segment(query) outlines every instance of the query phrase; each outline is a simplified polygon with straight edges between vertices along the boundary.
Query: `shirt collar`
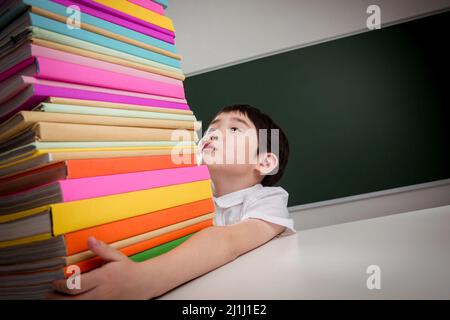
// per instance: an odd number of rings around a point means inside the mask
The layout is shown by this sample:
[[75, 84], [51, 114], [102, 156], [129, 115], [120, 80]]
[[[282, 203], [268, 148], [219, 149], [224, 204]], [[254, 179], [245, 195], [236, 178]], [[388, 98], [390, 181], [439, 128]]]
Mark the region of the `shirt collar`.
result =
[[260, 189], [263, 188], [262, 184], [256, 184], [254, 186], [229, 193], [219, 197], [213, 197], [214, 200], [216, 205], [221, 208], [227, 208], [243, 203], [244, 200], [247, 195], [251, 194], [255, 191]]

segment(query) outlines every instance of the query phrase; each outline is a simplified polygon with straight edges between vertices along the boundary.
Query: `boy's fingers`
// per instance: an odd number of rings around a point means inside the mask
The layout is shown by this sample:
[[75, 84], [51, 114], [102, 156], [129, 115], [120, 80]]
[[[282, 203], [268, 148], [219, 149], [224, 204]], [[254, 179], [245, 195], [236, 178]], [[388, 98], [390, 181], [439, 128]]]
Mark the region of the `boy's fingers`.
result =
[[73, 297], [74, 300], [91, 300], [108, 299], [100, 294], [99, 295], [99, 291], [97, 288], [79, 295]]
[[48, 300], [68, 300], [72, 298], [71, 296], [63, 295], [57, 293], [53, 291], [54, 292], [50, 292], [47, 297]]
[[90, 250], [94, 253], [101, 257], [105, 262], [118, 261], [122, 261], [120, 260], [128, 259], [127, 258], [124, 254], [108, 245], [101, 241], [99, 241], [93, 237], [89, 237], [88, 240], [88, 245]]
[[101, 283], [101, 274], [98, 269], [97, 269], [90, 272], [80, 275], [80, 280], [79, 284], [80, 284], [79, 288], [70, 289], [68, 285], [68, 281], [72, 281], [70, 279], [58, 280], [53, 282], [53, 287], [56, 291], [70, 295], [77, 295], [84, 292], [91, 290], [97, 286]]

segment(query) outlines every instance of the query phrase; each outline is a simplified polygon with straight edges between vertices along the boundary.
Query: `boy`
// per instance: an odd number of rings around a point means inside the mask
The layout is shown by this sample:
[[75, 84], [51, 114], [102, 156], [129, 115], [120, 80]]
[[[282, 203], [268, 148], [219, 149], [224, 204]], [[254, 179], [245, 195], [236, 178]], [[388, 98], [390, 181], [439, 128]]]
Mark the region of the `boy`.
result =
[[[250, 105], [234, 105], [223, 108], [211, 123], [200, 145], [204, 163], [208, 165], [211, 177], [216, 210], [214, 218], [214, 226], [199, 231], [177, 247], [166, 253], [144, 262], [138, 263], [133, 262], [120, 252], [93, 238], [89, 238], [89, 248], [106, 262], [102, 267], [81, 275], [81, 289], [68, 289], [65, 280], [54, 281], [54, 289], [60, 293], [51, 293], [50, 298], [59, 299], [148, 299], [157, 297], [182, 284], [234, 260], [239, 256], [265, 243], [275, 237], [295, 233], [287, 208], [288, 193], [280, 187], [272, 187], [282, 176], [286, 166], [289, 153], [288, 141], [282, 130], [266, 115]], [[257, 135], [265, 129], [267, 130], [267, 144], [263, 147]], [[245, 151], [245, 161], [226, 161], [232, 155], [240, 156]], [[272, 142], [279, 142], [279, 156], [272, 152]], [[272, 141], [271, 131], [278, 132], [278, 141]], [[235, 142], [241, 141], [245, 140], [241, 146]]]

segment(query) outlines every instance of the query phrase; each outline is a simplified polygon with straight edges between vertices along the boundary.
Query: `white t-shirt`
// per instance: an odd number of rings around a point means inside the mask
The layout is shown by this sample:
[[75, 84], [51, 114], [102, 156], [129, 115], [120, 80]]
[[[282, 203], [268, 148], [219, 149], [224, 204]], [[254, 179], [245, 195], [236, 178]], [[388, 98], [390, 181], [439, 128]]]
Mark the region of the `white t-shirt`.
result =
[[248, 218], [256, 218], [287, 227], [278, 237], [285, 236], [296, 233], [293, 220], [290, 218], [287, 206], [288, 198], [289, 194], [281, 187], [266, 187], [261, 184], [256, 184], [254, 186], [236, 191], [219, 197], [213, 197], [216, 209], [213, 221], [214, 226], [225, 226], [241, 222]]

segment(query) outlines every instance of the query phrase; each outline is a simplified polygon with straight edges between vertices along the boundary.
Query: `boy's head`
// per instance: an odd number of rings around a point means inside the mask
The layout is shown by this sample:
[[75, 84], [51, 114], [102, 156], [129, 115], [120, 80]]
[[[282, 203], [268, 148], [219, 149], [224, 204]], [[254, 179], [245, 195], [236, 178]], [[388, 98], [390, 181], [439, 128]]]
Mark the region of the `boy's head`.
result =
[[258, 109], [249, 105], [240, 104], [223, 107], [217, 114], [206, 131], [201, 143], [203, 162], [208, 165], [212, 176], [240, 179], [248, 179], [250, 184], [260, 183], [265, 186], [274, 186], [281, 178], [287, 165], [289, 153], [289, 146], [287, 138], [282, 130], [269, 116]]

